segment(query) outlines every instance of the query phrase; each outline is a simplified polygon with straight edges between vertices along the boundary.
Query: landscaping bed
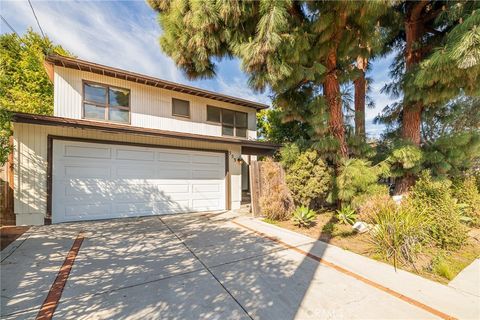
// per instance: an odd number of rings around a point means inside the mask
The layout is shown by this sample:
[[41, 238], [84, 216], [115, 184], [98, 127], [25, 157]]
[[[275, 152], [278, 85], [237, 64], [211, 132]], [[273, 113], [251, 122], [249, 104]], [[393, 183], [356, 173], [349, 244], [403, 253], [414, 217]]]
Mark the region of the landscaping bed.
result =
[[[392, 261], [384, 259], [375, 252], [370, 236], [366, 233], [359, 233], [352, 229], [352, 226], [339, 223], [333, 211], [328, 210], [319, 212], [310, 227], [297, 227], [292, 220], [278, 221], [267, 219], [263, 219], [263, 221], [307, 236], [368, 257], [377, 260], [394, 265]], [[418, 274], [426, 278], [442, 283], [447, 283], [451, 280], [462, 270], [476, 259], [480, 257], [480, 228], [470, 228], [466, 242], [460, 249], [454, 250], [444, 250], [433, 247], [420, 254], [414, 266], [404, 265], [396, 266], [404, 270]]]

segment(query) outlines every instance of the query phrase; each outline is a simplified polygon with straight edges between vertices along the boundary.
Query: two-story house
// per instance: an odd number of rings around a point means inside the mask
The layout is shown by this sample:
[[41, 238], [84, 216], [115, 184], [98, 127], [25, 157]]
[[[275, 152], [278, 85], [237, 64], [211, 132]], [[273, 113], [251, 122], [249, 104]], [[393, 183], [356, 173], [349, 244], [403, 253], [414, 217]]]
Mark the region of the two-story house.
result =
[[248, 162], [254, 156], [272, 153], [279, 145], [256, 141], [256, 112], [269, 106], [258, 103], [163, 80], [78, 59], [54, 55], [46, 58], [45, 67], [54, 85], [54, 116], [46, 116], [18, 113], [14, 114], [14, 209], [17, 225], [34, 225], [63, 222], [175, 213], [227, 210], [240, 208], [243, 191], [249, 191]]

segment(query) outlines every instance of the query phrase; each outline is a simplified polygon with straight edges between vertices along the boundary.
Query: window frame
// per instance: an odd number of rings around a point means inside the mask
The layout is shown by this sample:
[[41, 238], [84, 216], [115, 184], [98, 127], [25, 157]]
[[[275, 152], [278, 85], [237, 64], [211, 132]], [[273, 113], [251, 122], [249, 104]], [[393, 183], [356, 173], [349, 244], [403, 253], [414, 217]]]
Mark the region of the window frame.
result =
[[[171, 99], [171, 113], [173, 117], [178, 117], [188, 119], [192, 118], [191, 117], [191, 109], [190, 102], [189, 100], [185, 100], [173, 97]], [[174, 100], [175, 100], [181, 101], [188, 102], [188, 116], [177, 114], [174, 113]]]
[[[131, 89], [121, 87], [92, 81], [88, 80], [82, 80], [82, 119], [93, 121], [108, 122], [120, 124], [131, 124]], [[85, 85], [89, 85], [87, 84], [104, 87], [106, 90], [106, 104], [102, 104], [97, 102], [86, 100], [85, 89]], [[110, 106], [110, 88], [128, 91], [128, 107], [124, 106]], [[85, 117], [85, 104], [93, 105], [97, 107], [101, 107], [105, 108], [104, 117], [103, 119], [91, 119]], [[109, 114], [110, 108], [115, 109], [128, 110], [128, 122], [109, 120]]]
[[[230, 137], [234, 137], [242, 139], [248, 139], [248, 112], [244, 112], [231, 109], [223, 108], [211, 105], [207, 105], [206, 122], [211, 124], [220, 125], [221, 129], [222, 136]], [[237, 132], [236, 114], [239, 113], [246, 115], [246, 126], [242, 127], [238, 127], [240, 129], [245, 129], [246, 134], [244, 135], [246, 136], [239, 136], [238, 137]], [[213, 121], [208, 120], [208, 110], [209, 106], [211, 108], [215, 108], [220, 110], [220, 120], [219, 122]], [[223, 120], [223, 111], [225, 110], [231, 111], [234, 113], [233, 116], [233, 125], [224, 125]], [[233, 128], [233, 135], [227, 135], [223, 134], [223, 128], [224, 126], [229, 128]]]

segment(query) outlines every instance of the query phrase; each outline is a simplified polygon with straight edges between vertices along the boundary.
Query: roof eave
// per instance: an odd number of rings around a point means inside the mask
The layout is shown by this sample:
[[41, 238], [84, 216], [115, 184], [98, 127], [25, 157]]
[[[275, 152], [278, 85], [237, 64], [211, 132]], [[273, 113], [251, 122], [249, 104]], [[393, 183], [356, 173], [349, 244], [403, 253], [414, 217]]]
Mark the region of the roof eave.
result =
[[48, 55], [45, 59], [46, 62], [57, 66], [79, 70], [108, 76], [142, 84], [202, 97], [214, 100], [226, 102], [241, 106], [253, 108], [257, 110], [268, 109], [268, 105], [214, 92], [190, 86], [172, 82], [149, 76], [136, 73], [83, 60], [75, 58], [66, 57], [59, 55]]

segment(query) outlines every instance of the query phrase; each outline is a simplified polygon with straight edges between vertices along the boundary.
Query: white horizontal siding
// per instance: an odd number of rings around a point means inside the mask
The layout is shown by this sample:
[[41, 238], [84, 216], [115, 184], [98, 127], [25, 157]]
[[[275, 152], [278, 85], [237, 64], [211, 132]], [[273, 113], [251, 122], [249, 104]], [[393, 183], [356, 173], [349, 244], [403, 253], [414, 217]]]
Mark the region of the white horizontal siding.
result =
[[14, 184], [15, 194], [14, 210], [17, 217], [17, 224], [42, 224], [46, 213], [47, 205], [47, 136], [51, 135], [126, 142], [179, 147], [229, 151], [234, 155], [229, 157], [230, 184], [230, 192], [231, 208], [235, 209], [240, 206], [241, 194], [241, 166], [233, 160], [233, 157], [238, 158], [241, 152], [241, 147], [235, 145], [188, 140], [126, 134], [115, 134], [92, 130], [14, 123]]
[[[56, 66], [54, 80], [54, 116], [81, 119], [82, 115], [82, 80], [86, 80], [120, 87], [131, 90], [131, 125], [142, 127], [215, 136], [221, 136], [221, 125], [206, 123], [206, 106], [210, 105], [244, 112], [248, 112], [248, 139], [256, 139], [256, 113], [255, 109], [218, 101], [158, 88], [102, 75]], [[172, 109], [171, 104], [172, 98], [176, 98], [190, 101], [191, 118], [187, 119], [172, 116]]]

